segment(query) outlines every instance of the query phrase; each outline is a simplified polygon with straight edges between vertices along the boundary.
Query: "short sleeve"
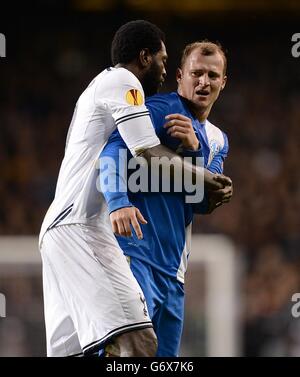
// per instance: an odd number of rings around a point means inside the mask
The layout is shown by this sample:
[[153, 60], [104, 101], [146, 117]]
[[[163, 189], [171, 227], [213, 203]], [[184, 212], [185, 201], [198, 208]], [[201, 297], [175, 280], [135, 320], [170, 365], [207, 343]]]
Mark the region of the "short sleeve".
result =
[[149, 112], [145, 105], [144, 91], [139, 81], [134, 74], [123, 68], [111, 68], [112, 71], [107, 74], [99, 83], [96, 88], [95, 95], [95, 103], [105, 104], [109, 109], [122, 138], [134, 157], [140, 152], [139, 151], [153, 147], [160, 143], [152, 124]]
[[223, 131], [222, 134], [224, 139], [224, 143], [223, 147], [219, 153], [214, 157], [208, 168], [212, 173], [216, 173], [221, 174], [223, 173], [224, 166], [224, 162], [228, 154], [229, 148], [228, 140], [227, 136]]

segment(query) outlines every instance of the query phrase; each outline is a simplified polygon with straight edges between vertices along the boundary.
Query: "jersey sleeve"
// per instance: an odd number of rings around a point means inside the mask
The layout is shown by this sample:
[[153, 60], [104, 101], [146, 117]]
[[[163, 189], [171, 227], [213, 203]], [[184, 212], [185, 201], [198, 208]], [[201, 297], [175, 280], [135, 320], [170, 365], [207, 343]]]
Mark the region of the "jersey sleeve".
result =
[[228, 139], [226, 134], [223, 132], [222, 132], [224, 139], [224, 143], [223, 147], [219, 152], [213, 159], [208, 168], [208, 170], [212, 172], [213, 173], [217, 173], [222, 174], [223, 172], [225, 158], [227, 157], [229, 149]]
[[123, 68], [115, 69], [102, 80], [101, 85], [97, 86], [95, 94], [95, 100], [105, 104], [110, 110], [113, 118], [122, 138], [131, 152], [134, 157], [142, 150], [150, 148], [160, 144], [160, 142], [156, 134], [152, 124], [148, 109], [146, 109], [143, 89], [137, 78], [130, 72]]
[[[214, 157], [208, 168], [209, 172], [215, 173], [222, 174], [223, 172], [225, 157], [226, 159], [229, 149], [229, 147], [227, 135], [223, 132], [222, 132], [224, 139], [224, 143], [223, 147], [219, 153]], [[205, 214], [208, 212], [209, 206], [209, 202], [208, 195], [209, 194], [205, 193], [202, 202], [193, 204], [192, 206], [193, 210], [193, 213], [198, 214]]]

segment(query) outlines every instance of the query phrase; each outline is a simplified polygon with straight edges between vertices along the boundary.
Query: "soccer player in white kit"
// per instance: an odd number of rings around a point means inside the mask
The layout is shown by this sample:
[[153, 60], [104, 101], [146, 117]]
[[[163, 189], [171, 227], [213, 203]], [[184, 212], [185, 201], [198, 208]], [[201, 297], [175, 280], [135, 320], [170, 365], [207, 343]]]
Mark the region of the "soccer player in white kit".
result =
[[[167, 156], [171, 158], [176, 154], [161, 145], [156, 135], [147, 109], [144, 103], [144, 97], [155, 93], [163, 81], [166, 74], [165, 67], [167, 58], [163, 33], [154, 25], [146, 21], [138, 20], [123, 25], [117, 32], [112, 43], [112, 60], [115, 67], [108, 68], [95, 77], [78, 99], [66, 141], [65, 155], [60, 170], [54, 200], [45, 217], [40, 234], [39, 242], [43, 265], [43, 283], [47, 346], [47, 356], [92, 355], [105, 348], [108, 356], [154, 356], [156, 352], [157, 342], [151, 321], [149, 317], [143, 293], [132, 274], [129, 266], [114, 236], [103, 194], [97, 188], [98, 158], [110, 135], [117, 128], [134, 157], [139, 154], [149, 160], [153, 156]], [[220, 184], [214, 181], [213, 175], [206, 171], [204, 175], [204, 183], [215, 189], [220, 188]], [[179, 168], [192, 170], [193, 174], [199, 174], [192, 165], [181, 163], [179, 158]], [[137, 208], [136, 218], [141, 221], [142, 217]]]
[[78, 99], [67, 137], [65, 152], [58, 178], [54, 200], [46, 215], [41, 229], [39, 242], [43, 265], [43, 279], [47, 348], [47, 356], [91, 355], [111, 342], [110, 352], [114, 356], [154, 356], [156, 349], [156, 339], [148, 313], [143, 293], [133, 276], [126, 260], [113, 234], [105, 201], [102, 194], [97, 190], [98, 158], [112, 131], [117, 127], [132, 154], [136, 155], [138, 150], [145, 150], [160, 144], [152, 125], [148, 111], [144, 103], [144, 88], [147, 95], [154, 94], [164, 80], [167, 55], [164, 43], [164, 35], [156, 26], [148, 22], [140, 20], [125, 24], [116, 33], [112, 46], [113, 63], [122, 63], [114, 67], [108, 68], [95, 77]]

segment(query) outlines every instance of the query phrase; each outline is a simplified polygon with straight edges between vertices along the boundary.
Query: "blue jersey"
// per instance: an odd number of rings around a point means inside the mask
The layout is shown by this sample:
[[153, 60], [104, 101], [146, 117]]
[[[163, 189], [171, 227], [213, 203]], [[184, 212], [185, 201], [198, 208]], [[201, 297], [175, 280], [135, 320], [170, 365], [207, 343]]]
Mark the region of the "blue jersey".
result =
[[[123, 207], [134, 206], [138, 208], [149, 224], [142, 225], [143, 239], [139, 241], [133, 231], [133, 237], [116, 237], [125, 255], [137, 258], [149, 264], [161, 272], [169, 276], [174, 277], [183, 282], [187, 264], [187, 260], [190, 249], [189, 242], [193, 213], [206, 213], [207, 205], [205, 198], [200, 204], [189, 204], [185, 202], [184, 194], [176, 192], [167, 193], [115, 192], [103, 191], [108, 205], [109, 213]], [[223, 163], [228, 151], [228, 141], [225, 134], [207, 120], [203, 123], [199, 122], [189, 110], [185, 101], [177, 92], [166, 94], [161, 94], [150, 97], [146, 100], [146, 105], [150, 112], [153, 124], [161, 143], [175, 151], [180, 149], [181, 141], [167, 134], [167, 130], [163, 127], [166, 122], [165, 116], [174, 113], [180, 113], [192, 119], [193, 128], [200, 143], [199, 151], [192, 151], [181, 149], [181, 156], [204, 157], [204, 166], [214, 173], [223, 173]], [[110, 166], [110, 174], [120, 176], [120, 161], [119, 150], [127, 148], [117, 129], [111, 136], [100, 157], [112, 157], [115, 161], [116, 170]], [[109, 174], [100, 174], [101, 179]]]

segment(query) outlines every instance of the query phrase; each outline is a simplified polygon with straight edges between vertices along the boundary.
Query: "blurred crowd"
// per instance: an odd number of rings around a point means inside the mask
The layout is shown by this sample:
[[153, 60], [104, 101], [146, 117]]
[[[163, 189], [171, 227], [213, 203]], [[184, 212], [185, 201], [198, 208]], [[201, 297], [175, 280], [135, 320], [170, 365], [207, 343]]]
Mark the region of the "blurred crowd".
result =
[[[296, 331], [300, 324], [291, 315], [291, 295], [300, 290], [300, 173], [298, 168], [300, 145], [300, 62], [290, 56], [290, 40], [286, 39], [286, 45], [279, 53], [277, 33], [263, 37], [255, 34], [246, 40], [234, 39], [228, 30], [218, 37], [218, 30], [213, 33], [213, 37], [223, 42], [228, 51], [228, 84], [214, 108], [210, 120], [224, 130], [229, 138], [230, 150], [225, 165], [225, 173], [234, 179], [234, 195], [232, 202], [208, 216], [196, 217], [194, 223], [194, 232], [207, 233], [222, 233], [231, 237], [237, 247], [238, 258], [242, 261], [243, 269], [241, 274], [242, 316], [245, 355], [300, 355], [300, 331]], [[0, 61], [0, 176], [0, 235], [37, 234], [46, 211], [53, 198], [58, 171], [64, 151], [65, 138], [77, 98], [95, 75], [110, 64], [109, 47], [112, 33], [115, 29], [108, 21], [94, 30], [87, 24], [84, 33], [73, 24], [53, 30], [46, 26], [38, 33], [28, 31], [28, 38], [13, 39], [17, 48], [6, 61]], [[182, 19], [180, 30], [173, 28], [171, 20], [165, 28], [170, 58], [168, 65], [169, 77], [164, 91], [175, 90], [175, 70], [184, 44], [203, 37], [211, 37], [192, 28], [190, 21]], [[24, 44], [25, 40], [30, 40], [30, 46]], [[172, 42], [172, 38], [178, 42], [177, 46]]]

